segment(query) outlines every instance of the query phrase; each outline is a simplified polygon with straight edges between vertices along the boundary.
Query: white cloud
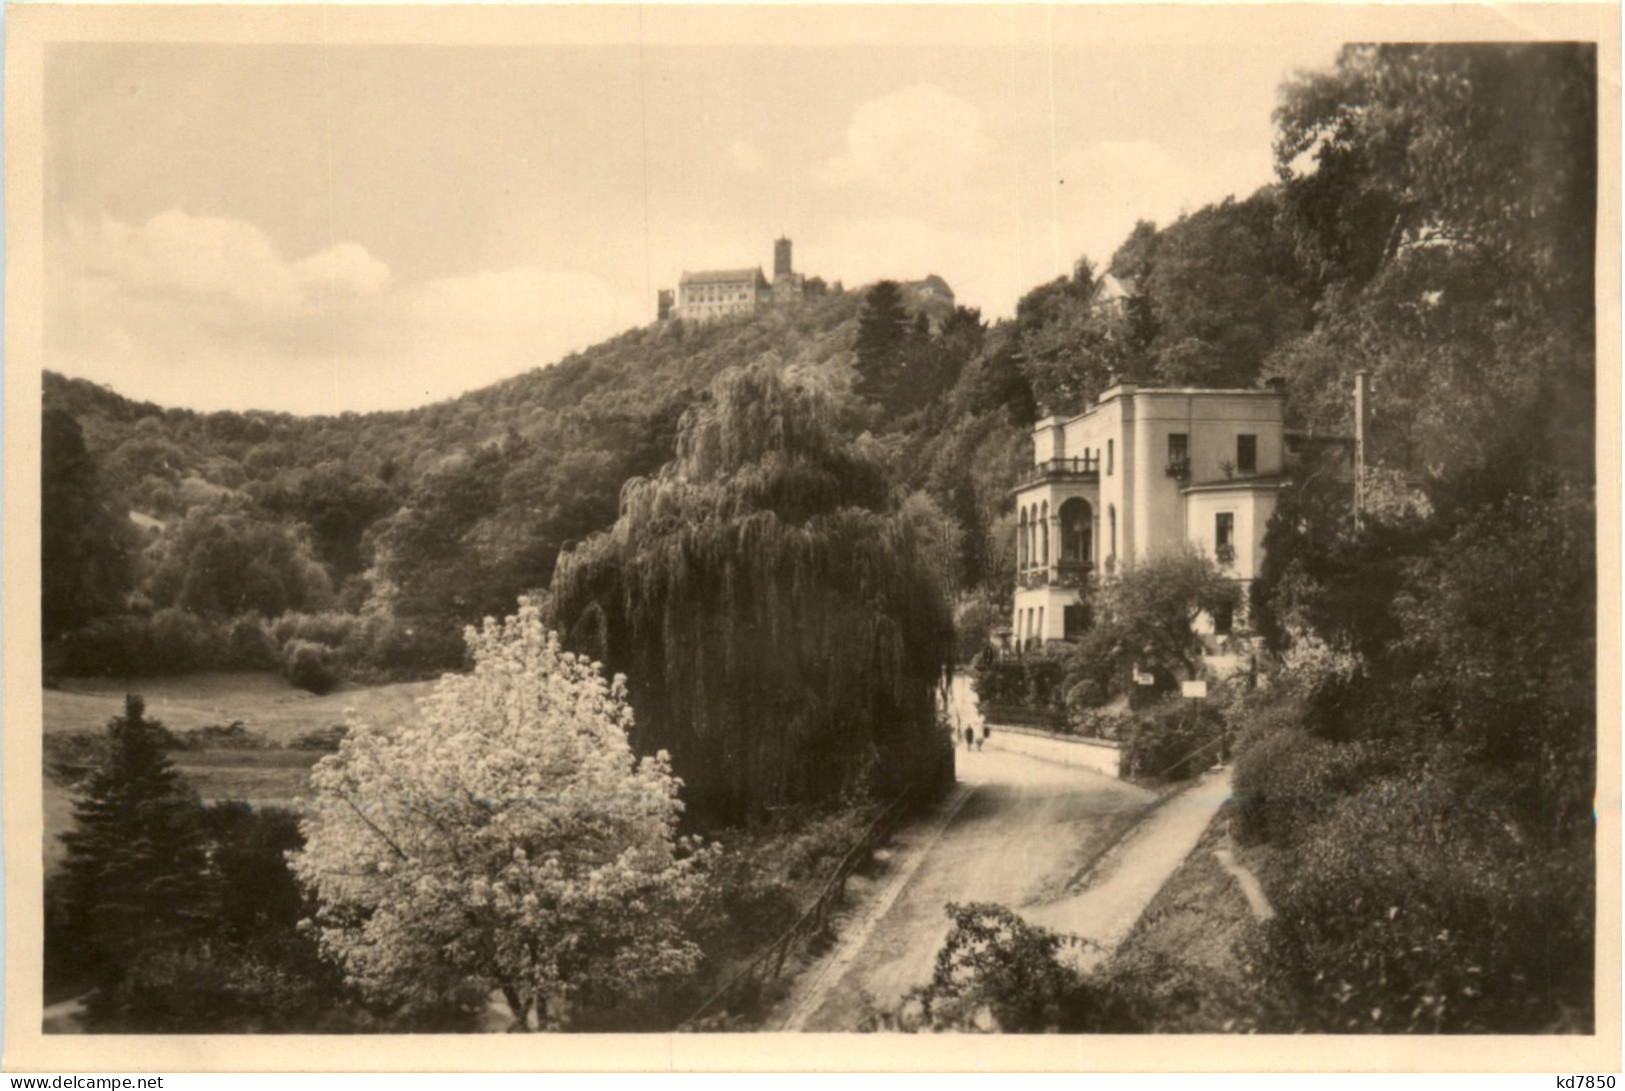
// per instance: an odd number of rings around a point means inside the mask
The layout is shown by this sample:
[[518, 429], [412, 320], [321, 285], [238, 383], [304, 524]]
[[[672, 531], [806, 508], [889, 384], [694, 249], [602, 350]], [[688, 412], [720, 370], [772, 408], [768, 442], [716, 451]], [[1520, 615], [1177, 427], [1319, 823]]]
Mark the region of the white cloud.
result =
[[921, 83], [865, 103], [856, 110], [846, 133], [845, 148], [826, 163], [818, 178], [828, 186], [865, 185], [896, 194], [919, 194], [935, 196], [952, 193], [987, 164], [992, 148], [980, 109], [932, 84]]
[[390, 280], [390, 271], [387, 265], [375, 259], [359, 244], [343, 243], [321, 252], [298, 263], [296, 270], [309, 288], [325, 286], [330, 291], [355, 295], [365, 295], [381, 290]]
[[138, 286], [143, 292], [220, 299], [263, 313], [285, 313], [305, 308], [327, 291], [363, 296], [381, 289], [389, 282], [389, 268], [355, 243], [343, 243], [296, 262], [280, 256], [268, 234], [252, 224], [236, 219], [192, 216], [178, 210], [167, 210], [134, 227], [106, 216], [96, 221], [70, 220], [66, 223], [63, 257], [68, 275]]
[[587, 273], [535, 264], [404, 284], [392, 278], [388, 266], [351, 241], [292, 262], [281, 256], [266, 233], [248, 222], [166, 212], [134, 227], [111, 219], [69, 223], [52, 243], [47, 285], [46, 366], [106, 383], [133, 396], [195, 408], [263, 408], [305, 412], [404, 407], [450, 396], [562, 356], [651, 317], [652, 301]]
[[750, 142], [742, 140], [736, 140], [731, 147], [731, 154], [735, 167], [743, 174], [754, 174], [759, 172], [763, 165], [763, 158], [759, 150]]

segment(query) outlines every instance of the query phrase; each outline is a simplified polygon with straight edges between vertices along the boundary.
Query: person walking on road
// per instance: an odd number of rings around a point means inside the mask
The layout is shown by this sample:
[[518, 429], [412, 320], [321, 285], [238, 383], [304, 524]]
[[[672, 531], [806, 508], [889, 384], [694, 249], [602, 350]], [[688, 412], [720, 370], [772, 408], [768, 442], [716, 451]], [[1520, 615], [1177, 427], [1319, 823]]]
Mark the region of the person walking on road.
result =
[[965, 738], [965, 742], [967, 751], [973, 749], [975, 736], [974, 727], [967, 725], [964, 732]]
[[981, 736], [976, 749], [982, 750], [990, 736], [990, 724], [983, 720]]

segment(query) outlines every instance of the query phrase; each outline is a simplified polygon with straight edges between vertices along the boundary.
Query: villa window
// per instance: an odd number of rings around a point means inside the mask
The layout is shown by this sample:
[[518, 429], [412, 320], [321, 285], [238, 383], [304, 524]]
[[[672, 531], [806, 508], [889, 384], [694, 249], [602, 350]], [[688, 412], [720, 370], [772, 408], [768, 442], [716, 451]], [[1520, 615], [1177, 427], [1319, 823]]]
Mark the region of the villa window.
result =
[[1168, 450], [1167, 473], [1172, 476], [1183, 476], [1189, 472], [1189, 435], [1185, 433], [1169, 433], [1168, 438]]
[[1235, 559], [1234, 530], [1234, 512], [1220, 512], [1215, 515], [1215, 556], [1220, 563], [1226, 565], [1232, 564]]
[[1239, 434], [1237, 438], [1237, 455], [1236, 462], [1238, 473], [1257, 473], [1257, 436], [1252, 434]]
[[1108, 476], [1114, 473], [1114, 439], [1108, 439], [1107, 449], [1106, 472]]

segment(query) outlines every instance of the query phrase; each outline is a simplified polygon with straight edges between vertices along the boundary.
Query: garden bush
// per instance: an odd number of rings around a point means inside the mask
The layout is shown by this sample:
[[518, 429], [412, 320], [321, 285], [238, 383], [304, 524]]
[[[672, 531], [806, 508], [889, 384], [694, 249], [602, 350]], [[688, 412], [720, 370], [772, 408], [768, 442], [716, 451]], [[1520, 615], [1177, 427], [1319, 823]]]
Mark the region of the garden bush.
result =
[[1122, 771], [1125, 776], [1177, 780], [1189, 779], [1218, 763], [1226, 757], [1227, 725], [1217, 707], [1205, 702], [1179, 699], [1163, 702], [1135, 716], [1122, 751]]
[[1233, 792], [1237, 803], [1235, 833], [1246, 843], [1293, 844], [1370, 777], [1395, 770], [1405, 761], [1400, 745], [1377, 742], [1336, 743], [1317, 737], [1295, 724], [1276, 724], [1266, 731], [1261, 726], [1250, 730], [1241, 742], [1235, 768]]
[[1127, 737], [1132, 731], [1137, 721], [1136, 716], [1125, 709], [1085, 708], [1072, 713], [1068, 723], [1069, 733], [1080, 737], [1119, 741]]
[[338, 684], [341, 678], [336, 655], [333, 649], [325, 645], [301, 640], [294, 640], [285, 646], [283, 654], [283, 675], [294, 685], [319, 695], [331, 692]]
[[938, 954], [931, 982], [908, 993], [900, 1010], [901, 1029], [975, 1030], [1020, 1033], [1079, 1031], [1095, 1007], [1086, 978], [1060, 960], [1059, 953], [1070, 937], [1030, 924], [1005, 906], [987, 903], [950, 904], [945, 908], [954, 926]]
[[1343, 1032], [1590, 1032], [1593, 981], [1594, 891], [1589, 855], [1560, 851], [1523, 837], [1504, 804], [1462, 808], [1462, 777], [1476, 778], [1480, 772], [1437, 756], [1425, 766], [1367, 778], [1306, 832], [1270, 889], [1277, 915], [1268, 930], [1267, 963], [1293, 985], [1302, 1002], [1301, 1022], [1307, 1029]]
[[1031, 710], [1056, 714], [1064, 714], [1066, 694], [1065, 684], [1072, 656], [1070, 647], [1057, 649], [1046, 649], [1017, 656], [1006, 656], [995, 659], [978, 668], [973, 684], [981, 704], [1020, 706]]

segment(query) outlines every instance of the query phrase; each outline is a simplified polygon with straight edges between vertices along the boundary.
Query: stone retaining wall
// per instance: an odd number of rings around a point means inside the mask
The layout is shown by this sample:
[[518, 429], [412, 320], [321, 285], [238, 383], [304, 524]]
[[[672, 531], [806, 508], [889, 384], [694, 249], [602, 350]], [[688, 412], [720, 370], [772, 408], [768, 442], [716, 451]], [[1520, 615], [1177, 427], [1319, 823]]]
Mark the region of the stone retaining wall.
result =
[[994, 724], [986, 745], [990, 748], [1004, 750], [1064, 765], [1086, 768], [1115, 778], [1120, 776], [1121, 748], [1118, 743], [1105, 740], [1062, 736], [1023, 727]]

